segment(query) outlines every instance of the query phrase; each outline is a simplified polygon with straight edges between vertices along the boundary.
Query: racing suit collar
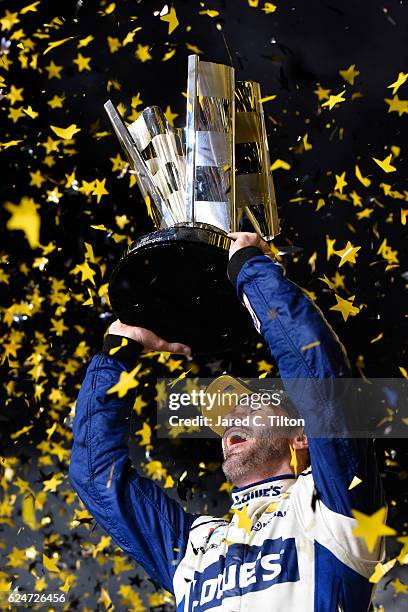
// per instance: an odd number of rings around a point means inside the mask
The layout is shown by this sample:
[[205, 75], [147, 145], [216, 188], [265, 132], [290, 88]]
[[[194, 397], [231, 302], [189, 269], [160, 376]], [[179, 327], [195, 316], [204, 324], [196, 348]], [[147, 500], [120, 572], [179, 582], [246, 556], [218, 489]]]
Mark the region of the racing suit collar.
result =
[[296, 477], [293, 473], [289, 474], [284, 474], [267, 478], [242, 487], [235, 487], [231, 490], [232, 502], [232, 508], [236, 508], [241, 506], [251, 500], [254, 500], [261, 497], [266, 497], [279, 495], [285, 492], [293, 483]]

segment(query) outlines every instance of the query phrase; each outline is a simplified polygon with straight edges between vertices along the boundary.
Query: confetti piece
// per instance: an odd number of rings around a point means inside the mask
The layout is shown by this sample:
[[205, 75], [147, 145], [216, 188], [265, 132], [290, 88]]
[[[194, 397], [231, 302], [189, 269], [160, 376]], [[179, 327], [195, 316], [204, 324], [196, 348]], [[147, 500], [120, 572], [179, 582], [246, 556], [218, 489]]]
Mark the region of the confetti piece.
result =
[[174, 121], [178, 116], [178, 114], [176, 113], [172, 113], [170, 106], [167, 106], [166, 110], [164, 114], [168, 123], [172, 126], [174, 126]]
[[357, 526], [352, 531], [353, 536], [363, 538], [369, 552], [373, 552], [377, 542], [380, 537], [383, 536], [395, 535], [396, 531], [385, 524], [385, 519], [387, 511], [386, 507], [382, 507], [371, 515], [367, 515], [354, 509], [352, 511], [353, 516], [357, 521]]
[[70, 126], [66, 128], [62, 128], [51, 125], [50, 128], [58, 137], [64, 139], [64, 140], [68, 140], [72, 139], [74, 135], [80, 131], [80, 127], [79, 129], [75, 124], [71, 124]]
[[289, 170], [291, 167], [291, 165], [285, 161], [280, 159], [276, 159], [271, 166], [270, 170], [271, 170], [272, 173], [273, 171], [278, 169]]
[[212, 18], [219, 16], [219, 11], [215, 10], [206, 9], [206, 10], [199, 11], [199, 15], [206, 15]]
[[91, 62], [91, 57], [85, 57], [80, 53], [78, 53], [76, 57], [73, 61], [73, 62], [77, 67], [79, 72], [83, 72], [84, 70], [89, 71], [91, 71], [90, 60]]
[[24, 141], [22, 140], [11, 140], [13, 141], [3, 142], [5, 143], [0, 143], [0, 147], [3, 149], [7, 149], [10, 147], [15, 146]]
[[39, 114], [39, 113], [33, 110], [31, 106], [26, 107], [28, 108], [23, 108], [23, 112], [33, 119], [37, 118]]
[[150, 444], [151, 440], [151, 432], [152, 434], [151, 427], [145, 422], [143, 422], [143, 424], [142, 429], [136, 430], [135, 435], [141, 436], [141, 439], [139, 443], [140, 446], [146, 446]]
[[7, 229], [12, 230], [16, 230], [18, 229], [23, 231], [32, 249], [39, 246], [40, 221], [40, 217], [37, 211], [39, 207], [32, 198], [27, 197], [23, 197], [18, 205], [9, 202], [4, 204], [4, 208], [12, 214], [6, 225]]
[[21, 21], [18, 18], [18, 13], [12, 13], [6, 9], [4, 17], [0, 18], [1, 30], [4, 31], [8, 31], [12, 29], [14, 25], [15, 25]]
[[320, 346], [320, 341], [315, 341], [311, 343], [302, 347], [301, 346], [301, 351], [305, 351], [315, 347]]
[[339, 251], [334, 251], [334, 254], [340, 257], [339, 268], [347, 262], [352, 263], [352, 264], [356, 263], [356, 253], [362, 248], [359, 246], [355, 247], [348, 241], [344, 249]]
[[24, 493], [22, 504], [22, 519], [24, 523], [28, 526], [34, 531], [39, 528], [36, 520], [35, 503], [35, 496], [30, 492]]
[[354, 476], [348, 488], [348, 490], [352, 490], [353, 489], [360, 484], [361, 484], [362, 480], [356, 476]]
[[408, 583], [407, 585], [402, 583], [399, 578], [396, 578], [395, 580], [390, 583], [392, 587], [393, 586], [395, 595], [400, 594], [408, 594]]
[[169, 35], [178, 27], [179, 23], [176, 13], [175, 8], [172, 6], [170, 10], [167, 14], [163, 15], [160, 15], [160, 20], [168, 23], [168, 33]]
[[35, 12], [37, 11], [37, 7], [40, 3], [40, 1], [37, 1], [29, 5], [27, 5], [20, 10], [20, 14], [24, 15], [25, 14], [29, 12]]
[[349, 68], [343, 70], [339, 70], [339, 73], [342, 78], [346, 81], [352, 85], [354, 85], [355, 78], [360, 74], [360, 71], [356, 70], [355, 68], [355, 64], [349, 66]]
[[398, 112], [398, 115], [401, 116], [408, 113], [408, 100], [403, 99], [399, 99], [398, 95], [396, 95], [391, 99], [383, 99], [389, 107], [388, 109], [388, 113], [393, 112]]
[[341, 192], [339, 193], [343, 193], [343, 188], [348, 185], [347, 181], [345, 179], [346, 173], [345, 171], [340, 175], [335, 175], [336, 181], [335, 187], [334, 188], [335, 190]]
[[237, 515], [238, 519], [238, 525], [237, 523], [238, 528], [241, 528], [245, 530], [248, 535], [251, 535], [251, 527], [252, 521], [250, 517], [248, 515], [248, 510], [247, 505], [244, 505], [242, 509], [238, 510], [234, 509], [234, 513]]
[[345, 90], [344, 90], [338, 94], [334, 95], [330, 95], [328, 100], [322, 104], [322, 107], [326, 107], [326, 106], [331, 110], [338, 104], [345, 101], [344, 97], [343, 97], [345, 93]]
[[298, 460], [296, 450], [289, 442], [290, 455], [291, 455], [290, 465], [293, 469], [293, 471], [296, 477], [297, 477], [298, 473]]
[[369, 187], [371, 184], [371, 180], [367, 177], [363, 177], [363, 176], [358, 165], [355, 165], [355, 175], [359, 181], [363, 184], [364, 187]]
[[404, 378], [408, 379], [408, 373], [407, 369], [401, 366], [399, 366], [399, 369]]
[[270, 96], [263, 97], [259, 99], [259, 102], [263, 104], [269, 101], [275, 100], [277, 96], [275, 95], [268, 95]]
[[90, 43], [91, 42], [95, 39], [93, 35], [88, 35], [88, 36], [84, 38], [79, 40], [77, 47], [78, 49], [81, 48], [88, 46]]
[[94, 186], [92, 193], [92, 195], [96, 196], [97, 198], [97, 203], [100, 203], [100, 201], [103, 195], [107, 195], [110, 193], [106, 190], [105, 185], [106, 179], [104, 178], [103, 180], [95, 179]]
[[329, 310], [338, 311], [342, 314], [344, 322], [345, 320], [346, 322], [349, 316], [356, 316], [360, 312], [359, 308], [353, 305], [353, 301], [355, 297], [355, 294], [346, 300], [340, 297], [339, 295], [335, 294], [335, 296], [337, 303], [336, 305], [331, 307]]
[[408, 77], [408, 73], [399, 72], [398, 76], [396, 81], [386, 87], [388, 88], [392, 88], [392, 94], [395, 95], [400, 87], [407, 81]]
[[394, 566], [396, 562], [396, 559], [393, 559], [385, 563], [378, 563], [376, 564], [374, 573], [369, 577], [369, 582], [372, 583], [377, 584], [385, 574], [389, 572]]
[[272, 3], [268, 2], [265, 2], [264, 6], [261, 10], [266, 14], [270, 14], [275, 12], [277, 10], [277, 6]]
[[47, 47], [44, 52], [43, 55], [45, 55], [49, 52], [55, 48], [60, 46], [70, 40], [74, 39], [76, 37], [71, 36], [57, 41], [55, 41], [51, 42]]
[[43, 552], [42, 559], [42, 561], [44, 566], [48, 571], [58, 573], [61, 571], [56, 565], [57, 561], [56, 559], [47, 557]]
[[135, 56], [143, 63], [152, 59], [152, 57], [150, 53], [149, 52], [149, 45], [144, 45], [138, 44], [137, 48], [135, 52]]
[[383, 160], [382, 161], [373, 157], [372, 159], [381, 167], [384, 172], [388, 173], [396, 171], [396, 167], [392, 165], [391, 164], [392, 154], [388, 156]]
[[136, 379], [137, 374], [141, 368], [140, 362], [130, 373], [125, 371], [121, 372], [119, 380], [116, 384], [107, 391], [108, 394], [117, 393], [119, 398], [123, 397], [132, 389], [136, 387], [139, 383]]

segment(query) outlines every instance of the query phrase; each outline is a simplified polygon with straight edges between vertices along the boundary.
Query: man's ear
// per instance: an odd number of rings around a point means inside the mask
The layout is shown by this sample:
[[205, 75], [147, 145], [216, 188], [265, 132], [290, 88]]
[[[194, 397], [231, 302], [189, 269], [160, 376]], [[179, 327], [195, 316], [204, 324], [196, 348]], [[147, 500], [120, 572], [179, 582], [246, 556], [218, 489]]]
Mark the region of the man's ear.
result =
[[292, 439], [292, 447], [297, 450], [301, 450], [308, 449], [308, 439], [306, 434], [302, 431], [301, 431], [293, 438]]

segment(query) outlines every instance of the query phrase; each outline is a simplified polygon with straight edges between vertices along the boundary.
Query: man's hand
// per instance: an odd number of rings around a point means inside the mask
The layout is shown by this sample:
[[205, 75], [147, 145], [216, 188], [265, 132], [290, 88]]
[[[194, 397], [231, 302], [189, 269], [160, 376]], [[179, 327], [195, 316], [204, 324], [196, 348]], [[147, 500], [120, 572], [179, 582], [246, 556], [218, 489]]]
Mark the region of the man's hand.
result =
[[127, 325], [122, 323], [118, 319], [110, 325], [108, 333], [127, 337], [141, 343], [144, 347], [143, 352], [156, 351], [176, 353], [191, 356], [191, 348], [188, 346], [181, 343], [170, 343], [158, 336], [153, 332], [145, 328], [141, 327]]
[[262, 239], [259, 235], [255, 233], [245, 232], [232, 232], [227, 235], [234, 240], [231, 245], [229, 252], [229, 258], [231, 259], [232, 255], [237, 251], [242, 248], [250, 246], [260, 248], [264, 254], [274, 259], [273, 253], [267, 242]]

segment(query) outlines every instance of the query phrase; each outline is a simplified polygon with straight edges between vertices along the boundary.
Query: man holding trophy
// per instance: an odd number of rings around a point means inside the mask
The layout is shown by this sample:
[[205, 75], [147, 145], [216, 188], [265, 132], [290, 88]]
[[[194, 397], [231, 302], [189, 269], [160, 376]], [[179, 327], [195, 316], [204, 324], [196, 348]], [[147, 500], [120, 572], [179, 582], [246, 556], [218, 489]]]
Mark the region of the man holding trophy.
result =
[[[91, 361], [77, 400], [70, 471], [70, 482], [91, 514], [121, 548], [146, 570], [155, 581], [175, 595], [177, 611], [225, 610], [231, 612], [250, 610], [367, 611], [371, 602], [373, 584], [368, 581], [384, 554], [384, 541], [379, 537], [368, 547], [364, 539], [355, 534], [357, 523], [355, 512], [371, 515], [385, 506], [372, 440], [338, 436], [316, 437], [306, 435], [319, 414], [326, 424], [342, 419], [342, 404], [319, 381], [350, 376], [350, 367], [344, 349], [319, 310], [297, 285], [286, 279], [267, 242], [279, 230], [258, 84], [248, 82], [235, 84], [233, 68], [204, 62], [192, 55], [189, 62], [186, 138], [166, 125], [158, 109], [146, 109], [129, 129], [121, 122], [112, 104], [106, 104], [111, 121], [137, 174], [142, 193], [153, 208], [158, 230], [129, 247], [112, 276], [110, 287], [111, 303], [119, 319], [111, 325], [102, 349]], [[224, 475], [232, 482], [232, 519], [188, 514], [155, 483], [139, 474], [131, 465], [126, 441], [134, 395], [107, 394], [122, 374], [133, 370], [140, 353], [155, 350], [187, 354], [223, 350], [246, 334], [249, 310], [255, 328], [269, 346], [283, 380], [310, 380], [301, 394], [288, 385], [285, 401], [278, 405], [251, 405], [252, 389], [230, 376], [222, 376], [210, 384], [217, 390], [233, 389], [246, 400], [228, 409], [217, 405], [214, 412], [230, 418], [231, 426], [214, 429], [222, 438]], [[166, 316], [160, 315], [160, 276], [176, 264], [180, 283], [166, 302]], [[256, 427], [255, 422], [292, 414], [293, 406], [305, 421], [305, 428]], [[248, 425], [241, 427], [239, 418], [246, 416]], [[167, 304], [174, 301], [174, 309], [167, 313]], [[358, 478], [359, 486], [350, 486]]]

